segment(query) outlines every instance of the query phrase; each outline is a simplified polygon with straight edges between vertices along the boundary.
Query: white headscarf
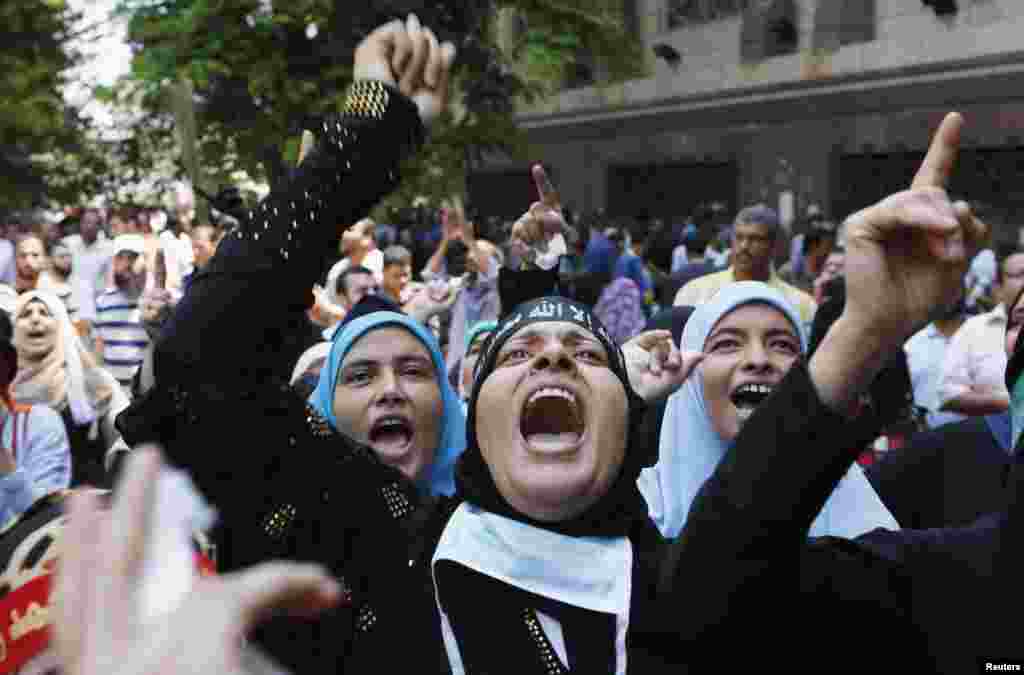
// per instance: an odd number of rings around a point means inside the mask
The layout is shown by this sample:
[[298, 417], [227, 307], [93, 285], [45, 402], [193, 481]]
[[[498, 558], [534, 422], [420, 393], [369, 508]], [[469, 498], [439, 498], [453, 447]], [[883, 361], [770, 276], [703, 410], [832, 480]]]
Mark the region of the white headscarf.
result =
[[[637, 482], [647, 502], [651, 518], [665, 537], [677, 537], [685, 524], [691, 505], [702, 485], [710, 478], [730, 446], [713, 428], [703, 393], [700, 367], [682, 387], [668, 399], [659, 444], [659, 462], [653, 467], [643, 470]], [[859, 466], [853, 465], [839, 483], [811, 526], [810, 536], [837, 536], [851, 538], [876, 528], [898, 529], [898, 524], [871, 486]], [[798, 314], [782, 294], [762, 282], [737, 282], [726, 286], [705, 304], [698, 306], [686, 324], [681, 341], [681, 349], [687, 351], [703, 351], [709, 334], [721, 319], [738, 307], [752, 303], [763, 303], [779, 310], [789, 319], [800, 337], [803, 353], [807, 351], [807, 337]]]
[[25, 403], [45, 403], [57, 410], [62, 410], [65, 404], [69, 407], [75, 424], [90, 424], [107, 411], [116, 383], [110, 375], [92, 363], [88, 370], [83, 362], [83, 354], [85, 350], [61, 300], [50, 292], [35, 290], [23, 293], [19, 296], [14, 321], [19, 311], [31, 301], [38, 300], [44, 303], [58, 324], [58, 334], [54, 350], [39, 363], [32, 365], [22, 363], [12, 385], [15, 399]]

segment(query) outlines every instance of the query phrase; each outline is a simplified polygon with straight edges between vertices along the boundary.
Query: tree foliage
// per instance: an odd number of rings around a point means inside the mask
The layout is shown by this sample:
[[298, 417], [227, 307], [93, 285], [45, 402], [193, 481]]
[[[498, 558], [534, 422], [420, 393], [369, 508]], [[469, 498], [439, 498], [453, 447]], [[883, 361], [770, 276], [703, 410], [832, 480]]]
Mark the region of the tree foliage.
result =
[[45, 160], [57, 153], [74, 150], [80, 140], [83, 126], [76, 112], [65, 104], [62, 93], [69, 71], [78, 61], [79, 56], [69, 45], [77, 16], [66, 7], [64, 0], [3, 0], [0, 4], [0, 93], [0, 184], [0, 211], [40, 205], [52, 192], [53, 166]]
[[[192, 81], [195, 91], [198, 153], [207, 188], [226, 181], [239, 170], [273, 183], [284, 175], [296, 158], [302, 128], [316, 129], [315, 120], [336, 110], [351, 77], [352, 54], [360, 39], [382, 22], [415, 11], [426, 24], [438, 29], [440, 39], [453, 39], [460, 48], [455, 77], [456, 106], [433, 132], [429, 146], [406, 169], [400, 201], [422, 196], [432, 200], [463, 192], [466, 172], [487, 153], [519, 154], [523, 145], [513, 117], [516, 103], [537, 99], [559, 88], [582, 52], [592, 54], [609, 78], [635, 76], [641, 62], [637, 43], [624, 29], [621, 0], [236, 0], [121, 0], [120, 11], [130, 17], [129, 38], [136, 52], [130, 77], [118, 86], [133, 91], [147, 116], [135, 129], [138, 135], [168, 127], [167, 84], [184, 77]], [[499, 17], [510, 11], [519, 16], [523, 27], [509, 39], [499, 31]]]

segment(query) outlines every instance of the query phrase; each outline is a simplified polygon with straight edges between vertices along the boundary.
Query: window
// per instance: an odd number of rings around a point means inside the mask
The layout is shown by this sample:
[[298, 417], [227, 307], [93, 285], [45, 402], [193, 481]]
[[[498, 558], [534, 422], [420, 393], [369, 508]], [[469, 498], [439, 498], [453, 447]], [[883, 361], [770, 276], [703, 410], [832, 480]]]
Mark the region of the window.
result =
[[750, 3], [750, 0], [668, 0], [668, 26], [671, 30], [714, 21], [738, 15], [742, 13]]

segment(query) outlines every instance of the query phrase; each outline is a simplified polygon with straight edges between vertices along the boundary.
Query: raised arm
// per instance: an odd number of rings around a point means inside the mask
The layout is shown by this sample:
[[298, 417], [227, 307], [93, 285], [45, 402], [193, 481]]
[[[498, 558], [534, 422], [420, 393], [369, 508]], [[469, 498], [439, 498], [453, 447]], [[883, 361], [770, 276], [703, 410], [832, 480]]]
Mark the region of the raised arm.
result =
[[[391, 66], [410, 41], [403, 24], [396, 22], [375, 31], [356, 51], [353, 83], [338, 116], [326, 120], [319, 129], [315, 148], [285, 185], [273, 191], [239, 226], [225, 236], [207, 271], [199, 275], [169, 322], [156, 349], [155, 368], [157, 383], [219, 382], [256, 382], [286, 375], [297, 356], [289, 343], [312, 300], [310, 290], [322, 275], [325, 259], [339, 237], [338, 223], [355, 222], [398, 183], [398, 163], [417, 148], [424, 138], [421, 120], [436, 117], [446, 95], [420, 93], [410, 100], [415, 82], [397, 81]], [[426, 67], [426, 79], [446, 77], [453, 55], [452, 48], [435, 48]], [[418, 46], [416, 55], [402, 60], [403, 68], [423, 68], [426, 57]]]

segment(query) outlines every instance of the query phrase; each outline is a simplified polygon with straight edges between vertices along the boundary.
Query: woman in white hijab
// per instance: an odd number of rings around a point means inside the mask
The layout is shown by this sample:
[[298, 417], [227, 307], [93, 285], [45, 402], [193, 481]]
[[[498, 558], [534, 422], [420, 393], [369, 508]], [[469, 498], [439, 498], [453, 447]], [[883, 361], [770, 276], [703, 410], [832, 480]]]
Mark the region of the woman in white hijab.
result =
[[101, 487], [107, 487], [108, 455], [121, 436], [114, 424], [115, 417], [129, 404], [128, 398], [112, 375], [99, 366], [80, 340], [69, 318], [63, 303], [54, 295], [45, 291], [29, 291], [19, 296], [14, 315], [14, 345], [17, 351], [19, 368], [12, 384], [12, 394], [21, 403], [48, 405], [62, 416], [70, 443], [72, 458], [72, 487], [85, 483]]
[[[783, 378], [791, 366], [807, 352], [807, 337], [797, 313], [780, 293], [762, 282], [740, 282], [728, 285], [706, 303], [697, 307], [684, 328], [680, 350], [705, 353], [704, 360], [684, 386], [669, 398], [662, 427], [657, 465], [643, 471], [638, 482], [650, 509], [651, 518], [665, 537], [677, 537], [685, 524], [692, 503], [703, 484], [710, 478], [749, 416]], [[812, 525], [810, 536], [837, 536], [852, 538], [876, 528], [898, 529], [898, 524], [877, 495], [858, 466], [852, 466]]]

